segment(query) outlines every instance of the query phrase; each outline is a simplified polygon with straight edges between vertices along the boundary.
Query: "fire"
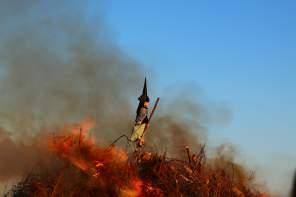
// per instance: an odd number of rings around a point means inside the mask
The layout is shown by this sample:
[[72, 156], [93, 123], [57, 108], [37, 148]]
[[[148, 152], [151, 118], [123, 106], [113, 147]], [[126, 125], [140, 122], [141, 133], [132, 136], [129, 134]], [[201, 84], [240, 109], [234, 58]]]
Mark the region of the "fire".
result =
[[183, 151], [187, 153], [188, 161], [173, 158], [169, 159], [164, 155], [158, 155], [157, 153], [144, 151], [136, 152], [130, 155], [124, 150], [114, 146], [107, 147], [103, 147], [95, 143], [94, 139], [87, 134], [93, 123], [91, 120], [83, 121], [79, 124], [66, 127], [57, 135], [47, 138], [49, 151], [57, 157], [57, 161], [53, 161], [47, 168], [41, 168], [30, 174], [14, 188], [10, 192], [15, 196], [105, 196], [138, 197], [155, 196], [157, 197], [166, 196], [248, 196], [253, 197], [268, 196], [268, 193], [262, 193], [255, 187], [250, 178], [240, 165], [221, 157], [210, 160], [205, 158], [204, 146], [200, 149], [199, 153], [190, 155], [189, 146]]
[[67, 135], [55, 136], [48, 140], [49, 149], [63, 160], [65, 160], [94, 179], [92, 181], [98, 184], [98, 186], [104, 186], [113, 184], [119, 191], [118, 196], [142, 196], [143, 185], [144, 185], [143, 181], [138, 178], [135, 167], [128, 163], [128, 155], [124, 150], [114, 147], [101, 147], [93, 142], [96, 141], [87, 135], [89, 129], [91, 129], [90, 123], [83, 121], [81, 124], [67, 128]]

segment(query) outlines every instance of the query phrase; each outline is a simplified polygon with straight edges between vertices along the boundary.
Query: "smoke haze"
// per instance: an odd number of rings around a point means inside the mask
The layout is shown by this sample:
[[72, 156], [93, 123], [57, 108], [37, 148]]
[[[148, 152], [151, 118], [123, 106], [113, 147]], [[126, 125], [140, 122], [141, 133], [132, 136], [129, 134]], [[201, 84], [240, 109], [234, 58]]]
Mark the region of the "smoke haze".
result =
[[[0, 89], [1, 93], [0, 102], [0, 121], [2, 129], [0, 131], [0, 181], [8, 180], [30, 170], [35, 163], [44, 157], [45, 151], [33, 139], [44, 133], [54, 132], [56, 127], [60, 127], [68, 123], [78, 122], [86, 117], [90, 117], [95, 120], [96, 126], [92, 134], [102, 143], [108, 144], [116, 137], [124, 133], [129, 134], [133, 123], [136, 99], [141, 90], [144, 76], [140, 65], [124, 53], [113, 41], [102, 17], [100, 4], [89, 1], [39, 1], [31, 0], [24, 2], [7, 0], [0, 2], [0, 22], [1, 26], [0, 41]], [[201, 113], [199, 105], [194, 105], [189, 101], [178, 103], [177, 99], [167, 99], [172, 102], [162, 109], [166, 112], [155, 117], [155, 123], [151, 129], [155, 131], [152, 136], [148, 135], [151, 140], [151, 146], [155, 145], [162, 150], [170, 150], [177, 153], [183, 145], [199, 145], [199, 141], [193, 132], [205, 131], [199, 120], [200, 116], [195, 115]], [[173, 112], [179, 110], [186, 105], [186, 117], [179, 117]], [[196, 116], [194, 122], [187, 117]]]

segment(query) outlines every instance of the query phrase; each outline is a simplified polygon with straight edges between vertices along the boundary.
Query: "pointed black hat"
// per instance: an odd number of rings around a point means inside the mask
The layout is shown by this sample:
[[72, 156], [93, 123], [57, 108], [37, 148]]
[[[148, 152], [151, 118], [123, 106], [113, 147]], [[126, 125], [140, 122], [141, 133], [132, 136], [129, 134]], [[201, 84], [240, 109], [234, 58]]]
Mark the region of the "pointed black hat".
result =
[[145, 102], [149, 102], [150, 99], [149, 99], [147, 91], [147, 86], [146, 79], [145, 77], [144, 85], [143, 89], [142, 94], [138, 99], [139, 101], [144, 103]]

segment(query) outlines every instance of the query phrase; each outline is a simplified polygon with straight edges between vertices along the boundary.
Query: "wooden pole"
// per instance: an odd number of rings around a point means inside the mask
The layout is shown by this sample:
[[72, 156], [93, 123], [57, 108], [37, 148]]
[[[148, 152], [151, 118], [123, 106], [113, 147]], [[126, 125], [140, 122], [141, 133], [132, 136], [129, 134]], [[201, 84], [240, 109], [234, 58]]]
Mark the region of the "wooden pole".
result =
[[144, 135], [147, 129], [147, 124], [149, 124], [152, 118], [157, 107], [160, 100], [160, 98], [158, 97], [150, 114], [148, 121], [148, 123], [147, 123], [143, 133], [141, 137], [141, 139]]

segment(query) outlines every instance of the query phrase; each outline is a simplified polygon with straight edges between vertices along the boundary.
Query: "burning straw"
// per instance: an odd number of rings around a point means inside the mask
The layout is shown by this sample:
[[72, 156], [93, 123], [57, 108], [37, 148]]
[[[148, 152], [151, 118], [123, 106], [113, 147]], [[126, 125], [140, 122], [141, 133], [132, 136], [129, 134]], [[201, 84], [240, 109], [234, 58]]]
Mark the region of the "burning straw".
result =
[[55, 157], [46, 165], [42, 166], [38, 166], [9, 191], [5, 196], [248, 196], [252, 197], [259, 196], [268, 196], [259, 191], [253, 183], [254, 175], [245, 171], [242, 166], [232, 161], [224, 160], [220, 158], [208, 159], [206, 155], [206, 151], [205, 146], [200, 147], [199, 153], [191, 153], [188, 146], [184, 150], [188, 157], [187, 161], [176, 158], [169, 158], [165, 155], [143, 150], [129, 153], [114, 146], [102, 147], [94, 142], [94, 140], [88, 134], [89, 124], [87, 127], [85, 121], [80, 124], [71, 126], [65, 128], [56, 135], [48, 137], [48, 149]]

